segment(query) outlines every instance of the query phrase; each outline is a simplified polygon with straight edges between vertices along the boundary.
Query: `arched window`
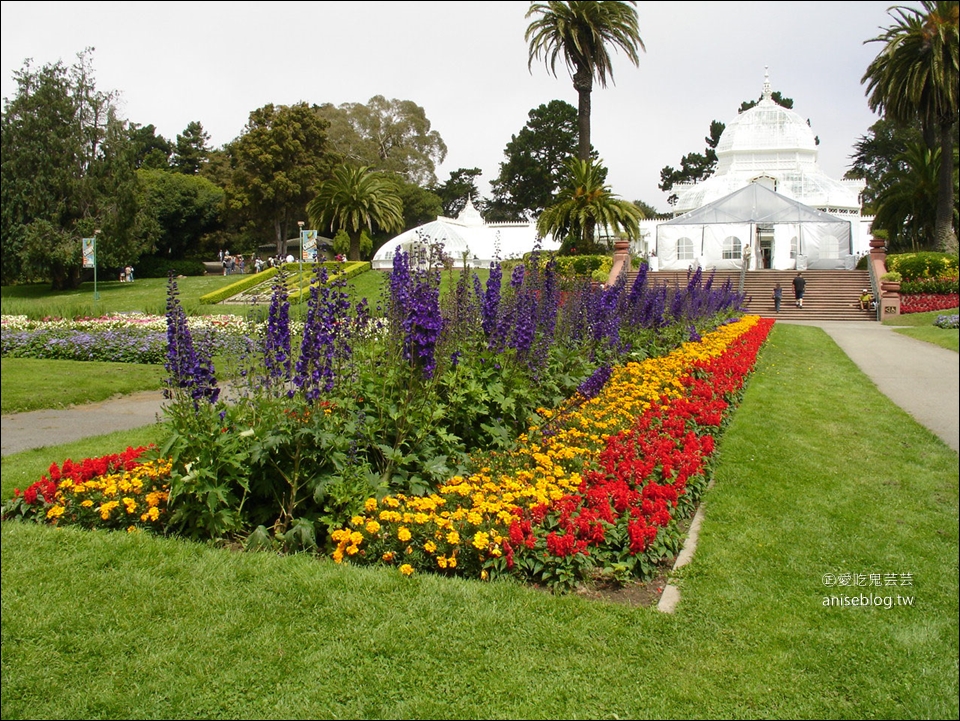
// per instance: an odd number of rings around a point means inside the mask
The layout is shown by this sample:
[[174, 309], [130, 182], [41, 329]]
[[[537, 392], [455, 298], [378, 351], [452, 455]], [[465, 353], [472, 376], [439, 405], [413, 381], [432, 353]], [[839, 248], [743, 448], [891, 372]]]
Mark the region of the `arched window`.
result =
[[677, 242], [677, 251], [679, 260], [693, 260], [694, 256], [694, 248], [692, 239], [686, 237], [682, 237]]
[[722, 258], [726, 260], [737, 259], [742, 259], [742, 244], [740, 239], [734, 236], [728, 236], [723, 240]]

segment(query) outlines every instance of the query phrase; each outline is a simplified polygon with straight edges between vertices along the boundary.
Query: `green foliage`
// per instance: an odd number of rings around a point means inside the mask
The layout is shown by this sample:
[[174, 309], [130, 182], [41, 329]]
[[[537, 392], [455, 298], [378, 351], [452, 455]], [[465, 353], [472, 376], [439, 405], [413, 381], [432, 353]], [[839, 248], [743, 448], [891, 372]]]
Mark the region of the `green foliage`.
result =
[[401, 233], [403, 221], [403, 207], [396, 185], [388, 176], [377, 172], [372, 172], [370, 168], [341, 165], [334, 170], [332, 178], [322, 183], [316, 196], [305, 206], [312, 226], [334, 232], [341, 229], [346, 231], [350, 238], [349, 261], [359, 261], [361, 253], [361, 234], [364, 228], [372, 232], [374, 226], [390, 232]]
[[198, 253], [201, 239], [205, 234], [218, 229], [220, 212], [225, 196], [225, 192], [204, 177], [162, 170], [140, 169], [138, 173], [139, 185], [139, 202], [143, 213], [156, 227], [156, 253], [172, 260], [179, 260]]
[[482, 170], [478, 168], [467, 169], [461, 168], [451, 172], [448, 180], [430, 189], [440, 198], [442, 205], [443, 216], [454, 218], [464, 209], [469, 198], [476, 207], [480, 199], [480, 194], [476, 185], [476, 179], [482, 175]]
[[422, 187], [436, 186], [436, 166], [446, 159], [447, 148], [438, 132], [433, 130], [423, 108], [410, 100], [387, 99], [377, 94], [366, 103], [344, 103], [338, 106], [323, 103], [316, 111], [328, 122], [331, 148], [339, 157], [340, 162], [369, 167], [376, 171], [397, 175], [409, 183]]
[[193, 121], [188, 124], [183, 133], [177, 135], [174, 156], [171, 163], [172, 168], [179, 173], [190, 175], [196, 175], [208, 160], [210, 153], [209, 143], [210, 137], [199, 121]]
[[138, 213], [136, 198], [137, 180], [134, 171], [138, 150], [124, 121], [117, 116], [114, 94], [95, 89], [90, 49], [80, 54], [76, 64], [69, 69], [59, 62], [35, 70], [28, 62], [16, 75], [18, 94], [5, 104], [2, 120], [2, 181], [0, 185], [0, 241], [2, 245], [2, 278], [5, 283], [46, 279], [55, 289], [74, 288], [80, 283], [81, 239], [101, 230], [97, 243], [97, 260], [99, 267], [117, 267], [135, 260], [152, 246], [151, 228]]
[[227, 146], [231, 167], [227, 189], [227, 205], [257, 237], [270, 237], [275, 242], [277, 255], [287, 256], [286, 241], [297, 232], [297, 222], [303, 220], [304, 208], [315, 194], [320, 183], [329, 173], [335, 160], [328, 145], [328, 123], [320, 115], [317, 107], [302, 102], [289, 106], [266, 105], [250, 113], [248, 122], [241, 136]]
[[891, 254], [886, 257], [886, 264], [888, 270], [899, 272], [905, 281], [911, 281], [929, 279], [942, 279], [953, 278], [955, 284], [958, 273], [958, 258], [957, 254], [934, 252], [918, 252], [914, 253]]
[[[509, 142], [504, 151], [505, 161], [501, 163], [498, 176], [491, 184], [493, 195], [485, 217], [491, 221], [518, 221], [535, 217], [553, 202], [553, 198], [565, 179], [567, 159], [576, 154], [578, 138], [577, 109], [564, 101], [554, 100], [529, 111], [527, 124]], [[594, 150], [590, 157], [597, 157]]]
[[958, 281], [956, 277], [952, 279], [944, 278], [937, 278], [902, 281], [899, 292], [902, 295], [932, 294], [941, 295], [954, 294], [958, 294]]
[[136, 279], [151, 278], [167, 278], [171, 272], [177, 276], [202, 276], [206, 274], [206, 268], [203, 261], [194, 259], [174, 260], [153, 256], [144, 256], [136, 263]]

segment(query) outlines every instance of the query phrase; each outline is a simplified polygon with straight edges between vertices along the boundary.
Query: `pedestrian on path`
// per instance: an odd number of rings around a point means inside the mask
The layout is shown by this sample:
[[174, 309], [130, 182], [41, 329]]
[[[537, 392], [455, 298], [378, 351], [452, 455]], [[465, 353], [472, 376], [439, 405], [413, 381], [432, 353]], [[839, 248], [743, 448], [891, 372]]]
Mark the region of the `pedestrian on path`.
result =
[[803, 307], [803, 300], [805, 289], [806, 280], [802, 277], [802, 273], [799, 271], [792, 281], [795, 295], [796, 307], [801, 308]]
[[773, 292], [773, 297], [775, 308], [775, 312], [779, 313], [782, 299], [782, 286], [778, 281], [775, 285]]

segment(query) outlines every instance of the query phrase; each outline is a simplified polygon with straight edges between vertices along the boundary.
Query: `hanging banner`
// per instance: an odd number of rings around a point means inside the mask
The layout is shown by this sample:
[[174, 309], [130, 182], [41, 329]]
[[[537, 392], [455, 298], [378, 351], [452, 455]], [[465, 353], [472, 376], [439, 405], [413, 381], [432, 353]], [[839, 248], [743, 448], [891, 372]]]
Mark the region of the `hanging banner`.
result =
[[95, 245], [96, 241], [95, 237], [82, 238], [82, 246], [83, 268], [94, 268], [96, 251]]
[[316, 261], [317, 257], [317, 241], [318, 235], [316, 230], [301, 230], [301, 258], [305, 261]]

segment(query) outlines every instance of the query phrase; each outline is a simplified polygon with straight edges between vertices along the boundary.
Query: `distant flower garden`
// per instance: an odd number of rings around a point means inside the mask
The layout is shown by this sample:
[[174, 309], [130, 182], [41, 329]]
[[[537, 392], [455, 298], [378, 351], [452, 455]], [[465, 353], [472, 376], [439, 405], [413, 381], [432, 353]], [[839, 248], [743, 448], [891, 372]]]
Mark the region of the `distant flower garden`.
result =
[[[486, 284], [464, 269], [453, 293], [440, 297], [440, 266], [427, 256], [418, 264], [402, 252], [396, 256], [388, 290], [377, 309], [352, 301], [343, 280], [328, 281], [325, 268], [318, 266], [302, 328], [292, 326], [282, 277], [276, 282], [266, 322], [244, 326], [241, 376], [231, 380], [231, 398], [223, 397], [204, 330], [182, 312], [174, 278], [169, 283], [164, 364], [169, 374], [167, 419], [170, 430], [163, 457], [153, 450], [142, 461], [163, 485], [153, 487], [156, 522], [167, 532], [200, 539], [233, 538], [253, 549], [326, 552], [339, 562], [390, 564], [406, 575], [423, 570], [484, 578], [509, 575], [563, 589], [599, 575], [620, 581], [649, 575], [662, 558], [678, 550], [677, 520], [689, 514], [706, 484], [714, 443], [771, 324], [741, 313], [742, 296], [696, 271], [682, 287], [650, 286], [643, 269], [630, 287], [563, 280], [550, 262], [518, 265], [504, 282], [496, 264]], [[80, 522], [58, 498], [48, 498], [40, 485], [46, 522]], [[95, 500], [99, 512], [111, 501]]]
[[[123, 314], [96, 318], [31, 320], [24, 316], [0, 316], [0, 355], [7, 357], [162, 364], [167, 356], [167, 317], [141, 314]], [[246, 319], [232, 316], [202, 316], [189, 319], [190, 326], [198, 343], [208, 345], [212, 354], [236, 352], [243, 348], [249, 330]]]

